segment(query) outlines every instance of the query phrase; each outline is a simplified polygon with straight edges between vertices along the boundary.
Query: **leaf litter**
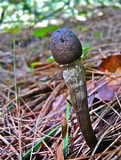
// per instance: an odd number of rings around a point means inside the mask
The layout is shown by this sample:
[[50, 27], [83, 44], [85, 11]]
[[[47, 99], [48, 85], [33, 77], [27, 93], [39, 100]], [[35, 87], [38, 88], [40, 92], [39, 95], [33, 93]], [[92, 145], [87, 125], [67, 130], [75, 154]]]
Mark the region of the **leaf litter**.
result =
[[[13, 63], [14, 56], [12, 46], [12, 35], [8, 34], [4, 34], [0, 39], [1, 43], [0, 61], [1, 67], [0, 88], [0, 159], [19, 159], [21, 156], [24, 159], [46, 159], [50, 160], [57, 159], [55, 160], [64, 159], [62, 151], [63, 145], [63, 140], [61, 132], [61, 123], [62, 115], [66, 109], [67, 100], [69, 93], [62, 77], [62, 72], [56, 62], [48, 63], [46, 59], [50, 57], [49, 42], [49, 37], [44, 37], [41, 41], [37, 38], [32, 39], [31, 30], [28, 31], [24, 30], [16, 36], [16, 46], [15, 50], [16, 58], [16, 62], [13, 67]], [[88, 91], [88, 98], [90, 114], [93, 128], [98, 139], [98, 143], [94, 150], [91, 153], [78, 127], [76, 117], [72, 108], [70, 110], [70, 115], [68, 123], [69, 127], [69, 135], [68, 158], [69, 160], [90, 159], [117, 160], [121, 158], [121, 94], [120, 83], [121, 85], [120, 68], [116, 63], [121, 62], [120, 54], [121, 48], [120, 40], [121, 42], [120, 17], [118, 11], [111, 8], [107, 12], [96, 21], [94, 17], [83, 23], [69, 21], [64, 23], [64, 26], [75, 31], [83, 42], [91, 43], [91, 47], [88, 51], [90, 56], [84, 60], [84, 66], [86, 69], [86, 75]], [[101, 153], [96, 154], [96, 148], [102, 141], [106, 149]], [[75, 28], [75, 25], [90, 26], [86, 32], [81, 32]], [[109, 64], [109, 59], [117, 56], [116, 61], [112, 60]], [[116, 68], [112, 65], [115, 61]], [[33, 68], [31, 68], [31, 63], [34, 63]], [[15, 66], [15, 72], [12, 71]]]

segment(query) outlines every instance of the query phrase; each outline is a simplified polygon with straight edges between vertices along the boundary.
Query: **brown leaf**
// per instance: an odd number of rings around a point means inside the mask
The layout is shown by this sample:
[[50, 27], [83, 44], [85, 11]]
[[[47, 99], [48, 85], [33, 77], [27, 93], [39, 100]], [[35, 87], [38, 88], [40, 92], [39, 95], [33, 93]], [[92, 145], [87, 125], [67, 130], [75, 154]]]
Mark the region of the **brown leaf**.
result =
[[55, 154], [55, 160], [64, 160], [64, 156], [62, 151], [63, 147], [63, 142], [61, 142], [57, 149], [56, 153]]
[[[118, 68], [118, 74], [119, 72], [121, 75], [121, 55], [113, 55], [109, 56], [106, 58], [101, 59], [103, 60], [101, 64], [99, 66], [99, 70], [105, 72], [109, 71], [107, 72], [113, 72], [114, 74], [117, 70]], [[120, 72], [119, 71], [120, 69]]]

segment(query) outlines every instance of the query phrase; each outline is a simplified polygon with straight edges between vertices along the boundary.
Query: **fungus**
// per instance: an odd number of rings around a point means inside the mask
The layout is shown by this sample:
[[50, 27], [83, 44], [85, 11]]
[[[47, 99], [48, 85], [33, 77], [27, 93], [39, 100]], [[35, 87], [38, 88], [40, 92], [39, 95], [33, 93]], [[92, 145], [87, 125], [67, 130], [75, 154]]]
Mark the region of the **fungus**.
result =
[[53, 56], [56, 62], [57, 62], [62, 66], [63, 70], [63, 77], [68, 88], [70, 93], [72, 104], [73, 107], [76, 114], [77, 119], [81, 130], [87, 144], [90, 148], [92, 150], [93, 150], [97, 143], [97, 139], [92, 128], [91, 123], [88, 106], [87, 95], [87, 89], [86, 85], [84, 69], [83, 68], [82, 63], [80, 60], [80, 58], [82, 54], [82, 46], [77, 36], [71, 31], [65, 28], [63, 28], [54, 32], [51, 37], [50, 44], [50, 48]]

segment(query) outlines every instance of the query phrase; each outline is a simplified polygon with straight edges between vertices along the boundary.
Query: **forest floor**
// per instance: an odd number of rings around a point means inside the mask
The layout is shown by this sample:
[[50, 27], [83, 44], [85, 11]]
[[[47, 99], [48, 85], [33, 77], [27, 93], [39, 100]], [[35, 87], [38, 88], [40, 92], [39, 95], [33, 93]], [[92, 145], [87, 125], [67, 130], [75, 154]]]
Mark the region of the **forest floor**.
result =
[[[69, 93], [62, 76], [62, 70], [56, 62], [47, 62], [51, 54], [49, 47], [49, 43], [51, 34], [40, 39], [33, 37], [31, 28], [29, 29], [24, 29], [16, 35], [5, 33], [0, 35], [0, 160], [15, 160], [19, 159], [36, 160], [63, 160], [64, 156], [62, 152], [63, 140], [60, 127], [67, 105], [67, 100]], [[85, 141], [79, 129], [75, 114], [72, 106], [70, 106], [70, 114], [68, 122], [69, 128], [69, 134], [68, 157], [70, 160], [88, 159], [119, 160], [121, 157], [121, 78], [121, 59], [120, 55], [121, 51], [121, 10], [109, 8], [95, 13], [92, 18], [86, 20], [88, 21], [80, 22], [73, 18], [66, 21], [59, 27], [66, 27], [76, 33], [82, 43], [83, 46], [88, 48], [89, 55], [84, 59], [84, 66], [86, 74], [90, 115], [94, 131], [100, 143], [105, 144], [105, 150], [96, 155], [96, 149], [90, 152], [90, 150]], [[103, 62], [102, 66], [99, 67], [101, 62]], [[114, 59], [110, 61], [113, 56]]]

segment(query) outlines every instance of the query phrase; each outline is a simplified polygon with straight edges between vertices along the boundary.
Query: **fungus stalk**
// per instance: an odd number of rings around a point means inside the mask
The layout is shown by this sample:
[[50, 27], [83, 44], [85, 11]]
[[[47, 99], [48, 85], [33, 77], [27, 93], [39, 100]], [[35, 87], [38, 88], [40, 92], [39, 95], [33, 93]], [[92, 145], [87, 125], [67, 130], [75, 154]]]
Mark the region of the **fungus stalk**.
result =
[[79, 125], [80, 128], [85, 139], [85, 140], [90, 148], [91, 149], [93, 150], [96, 144], [97, 144], [97, 140], [93, 130], [91, 124], [88, 107], [87, 95], [87, 91], [85, 77], [84, 70], [80, 60], [77, 60], [72, 63], [68, 65], [63, 66], [63, 77], [67, 86], [69, 90], [72, 102], [72, 104], [74, 108]]
[[65, 28], [63, 28], [54, 32], [51, 37], [50, 46], [51, 51], [53, 56], [56, 61], [57, 62], [62, 66], [63, 70], [63, 77], [71, 95], [72, 105], [76, 114], [77, 119], [79, 124], [80, 130], [81, 130], [87, 144], [90, 148], [92, 150], [93, 150], [97, 143], [97, 139], [92, 128], [91, 123], [88, 106], [87, 95], [87, 90], [84, 71], [80, 58], [80, 57], [82, 53], [82, 47], [80, 42], [76, 35], [71, 31]]

